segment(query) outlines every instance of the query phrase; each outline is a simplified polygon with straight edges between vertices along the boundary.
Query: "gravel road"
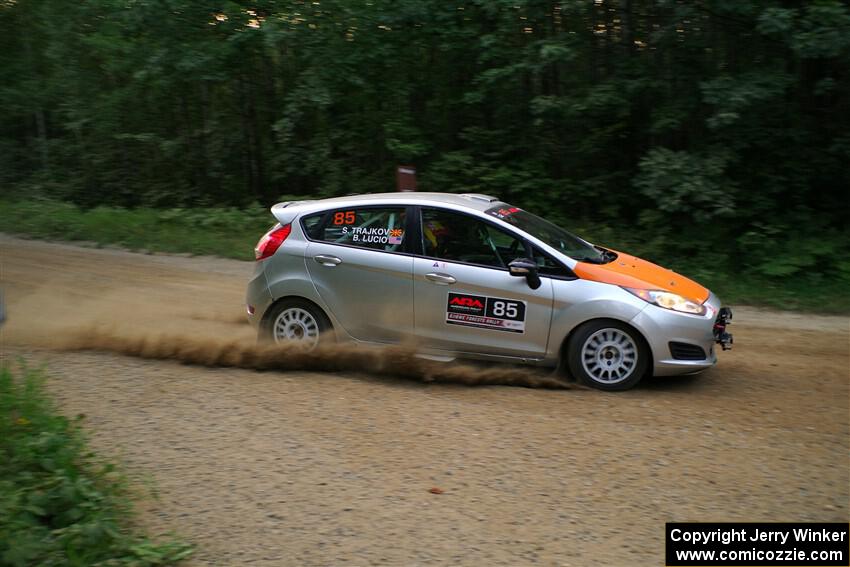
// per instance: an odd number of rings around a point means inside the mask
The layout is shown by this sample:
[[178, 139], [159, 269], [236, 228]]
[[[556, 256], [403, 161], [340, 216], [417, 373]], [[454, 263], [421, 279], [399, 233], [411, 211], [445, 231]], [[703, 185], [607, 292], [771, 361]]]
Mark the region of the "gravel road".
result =
[[[253, 334], [242, 318], [242, 298], [252, 264], [219, 259], [148, 255], [0, 237], [0, 276], [10, 319], [0, 335], [3, 360], [48, 364], [49, 386], [67, 415], [84, 414], [95, 449], [121, 462], [140, 488], [152, 483], [159, 497], [141, 501], [139, 521], [153, 534], [176, 532], [198, 546], [188, 565], [573, 565], [663, 565], [665, 521], [848, 521], [850, 493], [850, 319], [738, 308], [735, 313], [735, 351], [721, 353], [719, 366], [697, 377], [653, 379], [626, 393], [433, 383], [362, 372], [356, 361], [336, 372], [253, 370], [252, 358], [231, 356], [250, 348]], [[212, 365], [186, 364], [167, 358], [175, 357]]]

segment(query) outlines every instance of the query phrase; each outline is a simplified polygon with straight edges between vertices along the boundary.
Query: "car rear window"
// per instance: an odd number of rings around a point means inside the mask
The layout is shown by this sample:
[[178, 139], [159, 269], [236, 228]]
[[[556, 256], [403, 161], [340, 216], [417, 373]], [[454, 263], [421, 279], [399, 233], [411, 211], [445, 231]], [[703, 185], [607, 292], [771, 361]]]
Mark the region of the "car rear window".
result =
[[302, 225], [309, 239], [325, 242], [384, 251], [401, 251], [405, 242], [406, 212], [405, 207], [386, 207], [380, 208], [371, 207], [367, 208], [342, 208], [311, 215], [302, 219]]
[[322, 222], [324, 218], [325, 213], [313, 214], [302, 219], [302, 226], [308, 238], [315, 240], [321, 239]]

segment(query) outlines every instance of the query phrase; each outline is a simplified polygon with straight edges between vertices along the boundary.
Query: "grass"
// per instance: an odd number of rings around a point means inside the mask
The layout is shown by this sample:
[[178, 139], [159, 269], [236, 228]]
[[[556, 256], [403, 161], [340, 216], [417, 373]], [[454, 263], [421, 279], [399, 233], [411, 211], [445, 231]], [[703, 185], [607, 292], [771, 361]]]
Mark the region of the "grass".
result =
[[[245, 209], [220, 208], [170, 209], [135, 208], [131, 209], [105, 207], [83, 210], [71, 204], [48, 200], [0, 200], [0, 231], [44, 239], [87, 242], [102, 246], [117, 246], [138, 251], [212, 255], [243, 260], [253, 260], [253, 246], [274, 221], [268, 210], [258, 205]], [[714, 291], [728, 304], [762, 306], [780, 309], [828, 313], [850, 313], [850, 293], [846, 293], [847, 283], [809, 275], [804, 278], [769, 278], [755, 274], [735, 273], [723, 269], [724, 262], [712, 257], [710, 250], [704, 257], [685, 259], [655, 259], [667, 266], [704, 284]], [[599, 236], [598, 241], [617, 245], [616, 238], [625, 238], [623, 249], [640, 255], [642, 247], [638, 235], [617, 235], [608, 227], [584, 227], [579, 233], [588, 237]]]
[[45, 391], [43, 373], [23, 367], [15, 372], [6, 365], [0, 369], [0, 565], [9, 566], [145, 566], [174, 564], [192, 553], [192, 547], [179, 541], [156, 543], [130, 530], [132, 511], [126, 478], [112, 465], [103, 463], [89, 450], [79, 424], [81, 417], [71, 421], [58, 414], [51, 399]]
[[791, 278], [787, 281], [755, 277], [739, 277], [732, 274], [716, 273], [698, 280], [722, 297], [724, 304], [764, 307], [787, 311], [796, 311], [834, 315], [843, 315], [850, 314], [850, 294], [847, 290], [849, 284], [838, 281], [798, 279]]
[[189, 253], [195, 255], [211, 255], [244, 260], [253, 260], [253, 249], [260, 236], [275, 222], [269, 211], [258, 206], [245, 210], [221, 208], [175, 209], [166, 210], [147, 208], [128, 209], [105, 207], [82, 210], [71, 204], [48, 200], [24, 200], [20, 201], [0, 201], [0, 231], [43, 239], [70, 241], [82, 241], [103, 246], [118, 246], [132, 250], [150, 252]]

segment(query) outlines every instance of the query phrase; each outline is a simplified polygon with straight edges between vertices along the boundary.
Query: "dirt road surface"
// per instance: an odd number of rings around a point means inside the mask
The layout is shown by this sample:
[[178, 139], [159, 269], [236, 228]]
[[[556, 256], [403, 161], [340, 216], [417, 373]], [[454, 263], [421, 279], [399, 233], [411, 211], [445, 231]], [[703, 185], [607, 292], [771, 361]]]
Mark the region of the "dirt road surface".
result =
[[[252, 370], [253, 333], [242, 319], [242, 298], [252, 264], [218, 259], [144, 255], [0, 237], [0, 275], [10, 318], [2, 333], [2, 360], [46, 363], [50, 387], [67, 415], [81, 414], [98, 452], [121, 461], [140, 487], [153, 481], [159, 497], [142, 501], [140, 521], [153, 534], [176, 532], [198, 546], [188, 565], [663, 565], [665, 521], [847, 521], [850, 484], [850, 323], [847, 318], [789, 314], [738, 308], [734, 324], [736, 349], [722, 354], [718, 367], [697, 377], [653, 379], [626, 393], [429, 383], [394, 376], [392, 364], [378, 377], [341, 358], [338, 372]], [[210, 364], [184, 364], [170, 357]]]

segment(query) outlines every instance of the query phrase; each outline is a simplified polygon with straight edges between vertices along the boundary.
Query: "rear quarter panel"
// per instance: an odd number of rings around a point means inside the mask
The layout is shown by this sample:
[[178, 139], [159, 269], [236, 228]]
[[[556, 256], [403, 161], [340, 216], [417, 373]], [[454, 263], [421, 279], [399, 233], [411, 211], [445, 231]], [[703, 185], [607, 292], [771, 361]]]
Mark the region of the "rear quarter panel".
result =
[[308, 243], [305, 239], [298, 220], [294, 220], [292, 233], [281, 248], [272, 256], [264, 261], [263, 269], [268, 285], [268, 289], [271, 300], [269, 306], [279, 299], [286, 297], [297, 297], [306, 299], [318, 305], [329, 318], [337, 335], [345, 334], [341, 326], [327, 306], [318, 292], [315, 285], [310, 277], [306, 266], [305, 253]]

